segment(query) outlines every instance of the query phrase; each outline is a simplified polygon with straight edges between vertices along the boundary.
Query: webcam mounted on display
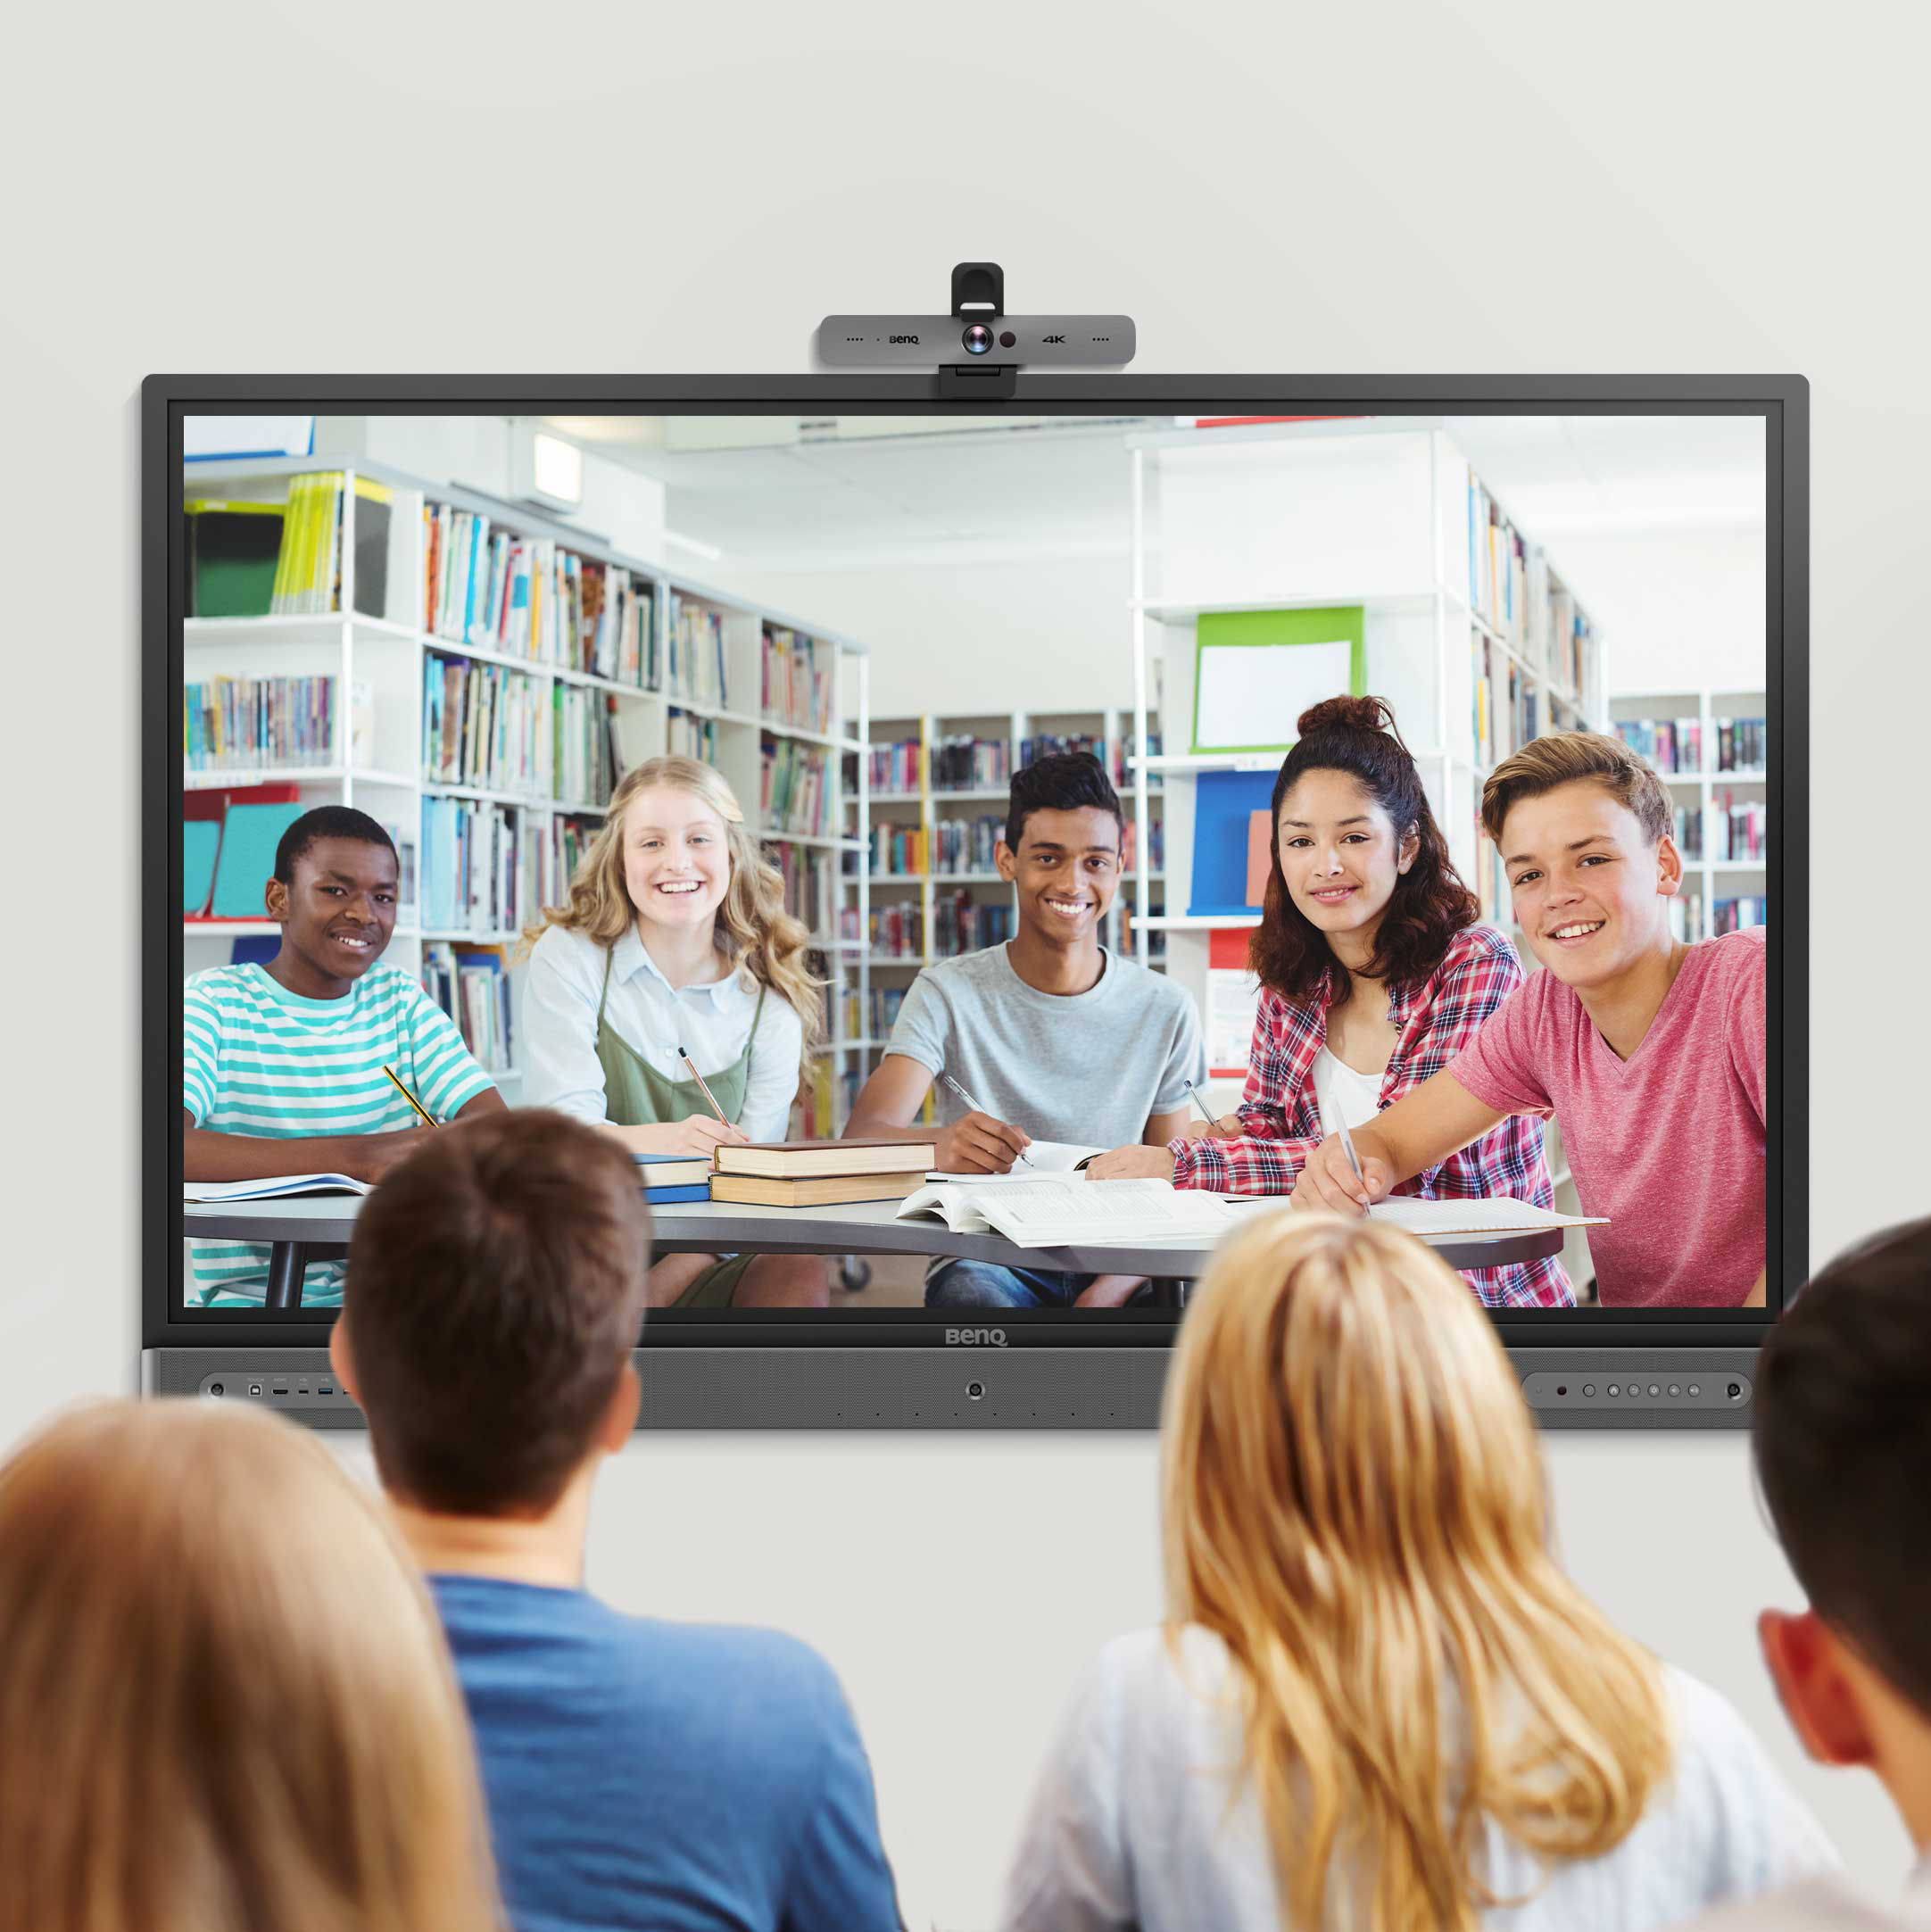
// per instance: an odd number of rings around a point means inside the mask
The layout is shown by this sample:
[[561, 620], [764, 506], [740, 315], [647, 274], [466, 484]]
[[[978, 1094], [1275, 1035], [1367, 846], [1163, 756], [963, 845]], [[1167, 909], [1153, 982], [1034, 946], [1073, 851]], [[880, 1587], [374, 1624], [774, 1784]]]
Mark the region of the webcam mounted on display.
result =
[[996, 263], [958, 263], [952, 272], [952, 309], [950, 314], [828, 315], [818, 327], [816, 344], [819, 360], [828, 367], [899, 369], [934, 368], [941, 399], [1010, 398], [1020, 368], [1117, 368], [1131, 361], [1136, 345], [1132, 318], [1119, 314], [1015, 316], [1006, 314], [1003, 269]]

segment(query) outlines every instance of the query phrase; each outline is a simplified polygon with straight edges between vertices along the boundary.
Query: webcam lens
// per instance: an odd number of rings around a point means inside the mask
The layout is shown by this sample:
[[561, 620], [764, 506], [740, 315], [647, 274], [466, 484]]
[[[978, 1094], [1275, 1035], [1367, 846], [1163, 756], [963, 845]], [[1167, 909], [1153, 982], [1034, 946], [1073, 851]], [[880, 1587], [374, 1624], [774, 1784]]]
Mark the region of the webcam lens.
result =
[[1742, 1390], [1740, 1383], [1732, 1381], [1728, 1386], [1728, 1397], [1733, 1400], [1740, 1398]]
[[963, 344], [967, 352], [974, 355], [982, 355], [988, 352], [993, 344], [993, 333], [982, 324], [975, 323], [966, 328], [962, 337]]
[[970, 1399], [976, 1400], [982, 1399], [985, 1392], [983, 1383], [975, 1380], [968, 1383], [966, 1391]]
[[1014, 331], [1007, 329], [1000, 332], [999, 339], [1000, 346], [1010, 349], [1016, 344], [1016, 336]]

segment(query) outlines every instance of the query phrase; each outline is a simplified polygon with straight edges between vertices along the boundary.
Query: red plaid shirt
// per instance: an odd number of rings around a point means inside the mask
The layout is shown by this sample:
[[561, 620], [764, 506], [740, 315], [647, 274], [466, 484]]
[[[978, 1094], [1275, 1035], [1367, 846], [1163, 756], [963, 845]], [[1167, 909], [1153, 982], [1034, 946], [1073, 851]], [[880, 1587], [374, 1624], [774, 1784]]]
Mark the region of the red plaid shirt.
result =
[[[1172, 1142], [1175, 1184], [1243, 1195], [1287, 1194], [1305, 1158], [1323, 1137], [1311, 1068], [1327, 1037], [1327, 1000], [1297, 1005], [1264, 988], [1250, 1050], [1250, 1069], [1239, 1114], [1247, 1132], [1233, 1140], [1183, 1139]], [[1525, 977], [1510, 941], [1493, 928], [1476, 925], [1456, 934], [1434, 975], [1416, 987], [1391, 986], [1388, 1016], [1398, 1036], [1382, 1081], [1378, 1107], [1384, 1109], [1448, 1065], [1471, 1041], [1484, 1023]], [[1532, 1115], [1512, 1115], [1485, 1136], [1397, 1186], [1394, 1191], [1432, 1199], [1506, 1196], [1551, 1208], [1554, 1196], [1545, 1157], [1543, 1120]], [[1557, 1257], [1463, 1273], [1486, 1306], [1573, 1306], [1573, 1289]]]

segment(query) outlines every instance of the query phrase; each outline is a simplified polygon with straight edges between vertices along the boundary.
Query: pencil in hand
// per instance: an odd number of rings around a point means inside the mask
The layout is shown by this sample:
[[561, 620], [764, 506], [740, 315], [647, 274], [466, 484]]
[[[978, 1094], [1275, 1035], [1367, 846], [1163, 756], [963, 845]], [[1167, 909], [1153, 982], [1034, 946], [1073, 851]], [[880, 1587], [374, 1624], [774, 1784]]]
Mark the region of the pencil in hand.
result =
[[425, 1125], [433, 1128], [440, 1124], [427, 1111], [417, 1098], [390, 1066], [385, 1065], [382, 1070], [402, 1095]]
[[687, 1068], [719, 1123], [728, 1128], [731, 1124], [694, 1063], [682, 1045], [676, 1049], [679, 1057]]

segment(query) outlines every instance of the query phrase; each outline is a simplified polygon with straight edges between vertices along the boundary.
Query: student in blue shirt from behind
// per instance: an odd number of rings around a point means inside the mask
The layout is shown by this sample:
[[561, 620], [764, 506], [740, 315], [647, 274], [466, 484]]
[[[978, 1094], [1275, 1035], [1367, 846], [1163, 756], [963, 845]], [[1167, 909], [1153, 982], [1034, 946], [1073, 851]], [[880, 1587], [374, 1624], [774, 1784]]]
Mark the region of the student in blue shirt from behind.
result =
[[584, 1547], [591, 1491], [603, 1457], [623, 1447], [634, 1426], [640, 1388], [629, 1357], [642, 1320], [650, 1226], [632, 1157], [601, 1132], [549, 1110], [528, 1108], [443, 1130], [383, 1181], [359, 1215], [331, 1359], [366, 1414], [377, 1471], [441, 1611], [477, 1737], [502, 1890], [516, 1932], [651, 1928], [651, 1932], [860, 1932], [900, 1928], [893, 1880], [880, 1843], [868, 1760], [833, 1672], [803, 1643], [769, 1630], [674, 1623], [619, 1613], [584, 1588]]

